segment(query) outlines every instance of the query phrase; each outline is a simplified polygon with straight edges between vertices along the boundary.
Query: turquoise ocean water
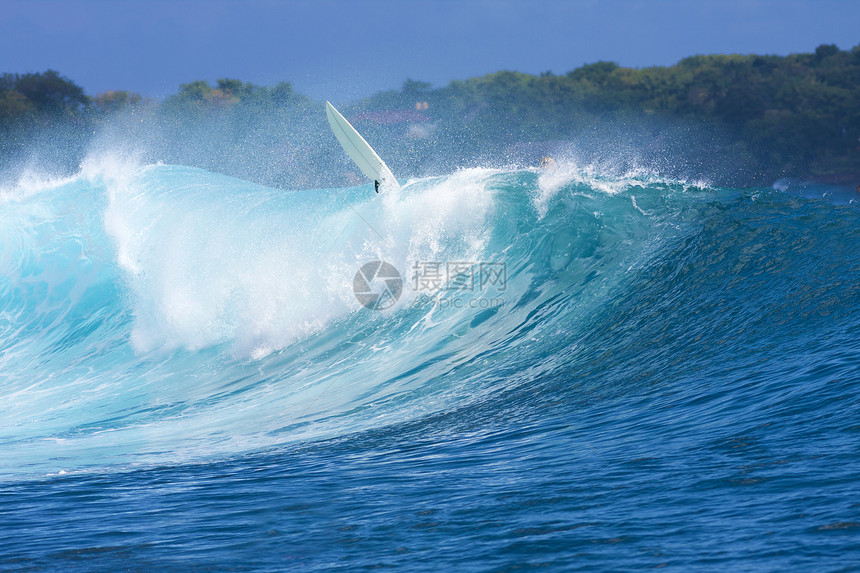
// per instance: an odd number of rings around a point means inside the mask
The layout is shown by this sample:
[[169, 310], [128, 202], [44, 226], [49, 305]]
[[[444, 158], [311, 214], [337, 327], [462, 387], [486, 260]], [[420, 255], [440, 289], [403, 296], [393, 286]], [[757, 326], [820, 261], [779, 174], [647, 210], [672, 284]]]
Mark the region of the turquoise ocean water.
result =
[[[860, 554], [860, 196], [850, 189], [783, 182], [766, 188], [725, 189], [700, 181], [670, 181], [641, 169], [622, 173], [563, 162], [555, 169], [469, 169], [408, 182], [399, 192], [374, 193], [372, 186], [285, 192], [185, 166], [136, 164], [91, 158], [77, 175], [63, 179], [25, 177], [0, 192], [0, 571], [347, 571], [393, 567], [412, 571], [613, 570], [858, 570]], [[400, 277], [357, 275], [367, 262], [386, 261]], [[367, 309], [354, 292], [363, 281], [379, 305]]]

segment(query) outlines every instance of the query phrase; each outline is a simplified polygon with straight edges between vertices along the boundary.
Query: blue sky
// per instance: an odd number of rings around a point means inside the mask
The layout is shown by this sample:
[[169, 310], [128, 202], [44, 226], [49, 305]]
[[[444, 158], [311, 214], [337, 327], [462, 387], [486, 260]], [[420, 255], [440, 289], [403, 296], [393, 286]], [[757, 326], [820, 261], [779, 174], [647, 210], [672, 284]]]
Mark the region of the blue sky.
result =
[[813, 51], [821, 43], [834, 43], [846, 50], [860, 43], [860, 0], [547, 0], [317, 0], [313, 1], [237, 0], [0, 0], [0, 72], [26, 72], [56, 69], [92, 94], [119, 88], [157, 97], [175, 93], [180, 83], [229, 77], [266, 85], [288, 80], [300, 91], [320, 100], [350, 101], [382, 89], [398, 88], [406, 78], [431, 82], [435, 86], [504, 69], [533, 73], [548, 71], [561, 74], [591, 61], [609, 60], [633, 67], [673, 64], [685, 56], [710, 53], [751, 53], [784, 54]]

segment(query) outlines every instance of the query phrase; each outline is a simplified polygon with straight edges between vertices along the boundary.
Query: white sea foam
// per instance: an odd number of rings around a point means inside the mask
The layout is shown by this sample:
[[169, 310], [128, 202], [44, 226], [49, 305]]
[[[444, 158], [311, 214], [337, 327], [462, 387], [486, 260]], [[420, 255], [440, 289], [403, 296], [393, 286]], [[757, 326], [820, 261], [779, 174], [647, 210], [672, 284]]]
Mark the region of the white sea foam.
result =
[[438, 181], [423, 181], [382, 198], [351, 190], [282, 192], [194, 169], [159, 166], [130, 171], [122, 167], [100, 172], [111, 198], [105, 214], [105, 226], [115, 243], [119, 265], [126, 273], [136, 320], [130, 341], [138, 352], [179, 348], [193, 350], [229, 342], [237, 353], [260, 358], [324, 328], [359, 308], [352, 290], [354, 273], [368, 260], [387, 260], [405, 275], [414, 262], [449, 257], [475, 259], [485, 245], [493, 196], [485, 187], [487, 170], [467, 170]]

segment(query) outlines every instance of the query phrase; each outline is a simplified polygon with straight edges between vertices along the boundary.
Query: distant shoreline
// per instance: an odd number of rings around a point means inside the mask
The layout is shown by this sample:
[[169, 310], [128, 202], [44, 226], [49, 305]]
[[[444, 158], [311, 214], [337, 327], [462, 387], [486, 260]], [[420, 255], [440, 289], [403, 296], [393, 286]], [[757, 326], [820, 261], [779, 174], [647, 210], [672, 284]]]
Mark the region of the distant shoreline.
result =
[[[441, 165], [461, 166], [489, 160], [505, 161], [504, 150], [519, 142], [576, 141], [582, 157], [605, 161], [607, 157], [627, 162], [631, 153], [642, 163], [685, 174], [713, 176], [738, 183], [788, 177], [838, 185], [860, 185], [860, 45], [846, 52], [833, 45], [821, 45], [811, 53], [782, 56], [734, 55], [692, 56], [671, 67], [625, 68], [611, 62], [590, 63], [563, 75], [534, 75], [503, 71], [435, 88], [425, 82], [406, 80], [400, 90], [382, 91], [342, 109], [362, 125], [361, 131], [376, 140], [401, 173], [421, 174]], [[8, 165], [34, 151], [74, 165], [99, 133], [129, 139], [159, 161], [177, 161], [277, 185], [288, 185], [307, 177], [335, 182], [334, 172], [345, 165], [333, 165], [321, 103], [295, 91], [289, 82], [262, 87], [234, 79], [182, 84], [176, 94], [157, 100], [117, 89], [92, 96], [57, 71], [32, 74], [0, 75], [0, 165]], [[254, 169], [242, 166], [243, 162], [269, 162]], [[322, 164], [313, 174], [311, 162]]]

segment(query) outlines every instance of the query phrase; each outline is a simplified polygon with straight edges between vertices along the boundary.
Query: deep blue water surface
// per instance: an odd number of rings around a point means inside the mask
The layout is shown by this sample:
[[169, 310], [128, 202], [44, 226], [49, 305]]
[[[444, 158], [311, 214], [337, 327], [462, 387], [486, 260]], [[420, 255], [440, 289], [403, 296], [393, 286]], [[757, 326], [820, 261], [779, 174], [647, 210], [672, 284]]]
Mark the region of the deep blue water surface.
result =
[[[0, 193], [0, 571], [348, 571], [392, 567], [412, 571], [617, 570], [860, 571], [860, 197], [850, 190], [789, 184], [757, 189], [723, 189], [641, 173], [605, 174], [568, 164], [547, 172], [471, 169], [375, 195], [371, 187], [283, 192], [185, 166], [91, 163], [77, 176], [62, 180], [28, 179]], [[369, 261], [386, 261], [402, 273], [402, 293], [390, 308], [368, 310], [355, 298], [356, 272]], [[389, 282], [371, 277], [370, 288], [383, 294]]]

